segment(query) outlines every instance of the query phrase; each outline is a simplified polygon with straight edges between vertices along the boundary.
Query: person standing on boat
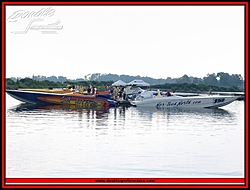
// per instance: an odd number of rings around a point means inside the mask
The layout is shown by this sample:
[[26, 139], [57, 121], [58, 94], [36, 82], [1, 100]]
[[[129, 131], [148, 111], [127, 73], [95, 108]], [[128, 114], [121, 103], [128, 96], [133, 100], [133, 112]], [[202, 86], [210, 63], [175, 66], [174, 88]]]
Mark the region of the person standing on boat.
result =
[[109, 92], [111, 96], [112, 99], [114, 99], [114, 89], [112, 85], [109, 90]]
[[122, 99], [123, 97], [123, 88], [121, 87], [120, 86], [118, 94], [120, 95], [118, 95], [119, 99]]
[[80, 85], [78, 84], [76, 84], [75, 89], [77, 91], [79, 91]]
[[86, 93], [87, 91], [87, 87], [85, 86], [83, 86], [83, 93]]
[[94, 87], [92, 87], [92, 94], [95, 95], [96, 93], [96, 88]]
[[210, 88], [209, 93], [210, 96], [212, 93], [212, 88]]
[[90, 94], [91, 94], [91, 86], [89, 85], [87, 89], [87, 93]]
[[115, 85], [114, 90], [114, 97], [116, 101], [117, 99], [118, 93], [119, 91], [117, 87]]
[[109, 89], [109, 86], [107, 84], [106, 86], [106, 91], [110, 90]]
[[83, 94], [84, 89], [82, 85], [81, 85], [79, 89], [79, 93], [82, 94]]
[[122, 99], [125, 100], [126, 100], [126, 94], [125, 89], [126, 88], [122, 87]]
[[112, 95], [114, 90], [113, 86], [111, 86], [109, 90], [110, 94]]

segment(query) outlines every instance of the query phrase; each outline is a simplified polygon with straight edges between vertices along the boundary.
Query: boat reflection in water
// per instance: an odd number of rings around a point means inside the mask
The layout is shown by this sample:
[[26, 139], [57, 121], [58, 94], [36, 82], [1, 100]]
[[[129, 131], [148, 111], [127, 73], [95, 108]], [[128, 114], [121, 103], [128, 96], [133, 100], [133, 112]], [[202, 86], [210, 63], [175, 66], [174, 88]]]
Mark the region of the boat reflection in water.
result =
[[110, 111], [108, 110], [112, 108], [98, 107], [91, 108], [89, 107], [83, 107], [75, 105], [42, 105], [27, 103], [22, 103], [8, 110], [13, 113], [10, 114], [13, 116], [25, 118], [29, 117], [30, 118], [34, 118], [43, 122], [45, 118], [46, 119], [48, 123], [46, 124], [50, 125], [49, 122], [58, 122], [58, 124], [66, 125], [70, 125], [74, 123], [77, 123], [81, 125], [92, 126], [107, 126], [107, 121], [109, 117]]
[[153, 112], [158, 111], [172, 113], [172, 114], [177, 113], [185, 113], [202, 114], [223, 114], [229, 114], [229, 112], [223, 109], [219, 108], [186, 108], [175, 107], [171, 108], [164, 108], [158, 107], [160, 108], [140, 107], [135, 108], [137, 109], [141, 112]]
[[17, 112], [27, 111], [44, 110], [56, 110], [71, 111], [75, 111], [82, 112], [88, 110], [97, 111], [101, 113], [108, 113], [110, 109], [114, 110], [114, 114], [118, 109], [120, 113], [121, 112], [126, 112], [126, 110], [132, 112], [136, 113], [137, 112], [142, 115], [151, 115], [155, 113], [160, 113], [164, 114], [177, 115], [183, 114], [196, 115], [213, 115], [224, 116], [229, 115], [231, 114], [227, 111], [221, 108], [217, 108], [213, 109], [209, 108], [176, 108], [178, 107], [172, 108], [162, 108], [140, 107], [131, 107], [127, 108], [127, 107], [120, 106], [116, 108], [94, 107], [84, 107], [77, 105], [43, 105], [28, 103], [22, 103], [12, 109], [12, 111]]
[[17, 106], [11, 109], [11, 111], [16, 112], [22, 112], [29, 111], [40, 112], [44, 111], [48, 112], [64, 112], [68, 113], [73, 112], [77, 112], [81, 113], [88, 112], [93, 112], [101, 114], [103, 113], [107, 113], [109, 112], [109, 108], [103, 107], [84, 107], [77, 105], [53, 105], [55, 104], [47, 105], [43, 105], [27, 103], [22, 103]]
[[[123, 106], [112, 108], [97, 107], [95, 108], [86, 108], [80, 107], [76, 105], [39, 105], [35, 104], [23, 103], [9, 110], [10, 111], [14, 112], [20, 116], [29, 117], [33, 117], [42, 119], [46, 118], [51, 121], [51, 119], [57, 121], [61, 118], [67, 118], [67, 122], [78, 122], [84, 126], [100, 127], [104, 128], [110, 126], [130, 126], [134, 125], [143, 126], [159, 124], [162, 125], [167, 125], [172, 122], [175, 126], [184, 125], [183, 121], [187, 125], [191, 126], [197, 125], [201, 125], [201, 120], [207, 123], [229, 122], [234, 119], [234, 114], [227, 111], [223, 109], [218, 108], [214, 109], [208, 108], [171, 108], [129, 107], [121, 107]], [[65, 120], [61, 121], [58, 121], [64, 124]]]
[[231, 113], [223, 109], [219, 108], [214, 109], [208, 108], [149, 108], [143, 107], [139, 108], [139, 107], [134, 108], [132, 109], [136, 109], [141, 117], [147, 118], [147, 120], [150, 120], [156, 118], [160, 118], [158, 117], [164, 118], [164, 116], [169, 117], [170, 117], [174, 120], [178, 120], [178, 119], [186, 117], [191, 118], [196, 118], [215, 119], [215, 118], [218, 120], [232, 117]]

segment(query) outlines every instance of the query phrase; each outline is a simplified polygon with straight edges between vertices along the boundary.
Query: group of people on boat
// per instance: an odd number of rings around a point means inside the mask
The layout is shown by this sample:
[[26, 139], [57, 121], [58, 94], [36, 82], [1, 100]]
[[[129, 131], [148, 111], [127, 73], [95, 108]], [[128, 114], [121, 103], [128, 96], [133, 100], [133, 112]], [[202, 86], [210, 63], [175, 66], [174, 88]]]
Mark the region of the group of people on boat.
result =
[[81, 94], [87, 94], [85, 93], [90, 94], [94, 94], [92, 95], [96, 94], [97, 90], [97, 88], [96, 88], [91, 85], [87, 86], [88, 87], [81, 85], [69, 85], [69, 83], [66, 87], [66, 88], [72, 90], [70, 91], [75, 92], [77, 91]]
[[[129, 93], [128, 93], [127, 89], [123, 86], [106, 86], [106, 92], [110, 94], [111, 95], [111, 99], [118, 101], [128, 101], [129, 99], [134, 100], [138, 94], [139, 93], [140, 95], [140, 92], [136, 93], [135, 92], [131, 94]], [[84, 94], [93, 95], [97, 94], [97, 88], [93, 87], [91, 84], [87, 86], [79, 85], [69, 85], [69, 83], [66, 87], [66, 89], [70, 89], [73, 92], [79, 92], [80, 94]], [[172, 94], [168, 91], [165, 93], [163, 94], [166, 96], [171, 96]]]
[[125, 87], [114, 86], [110, 86], [109, 88], [108, 86], [108, 89], [112, 99], [115, 100], [125, 100], [127, 99], [126, 90], [125, 92]]

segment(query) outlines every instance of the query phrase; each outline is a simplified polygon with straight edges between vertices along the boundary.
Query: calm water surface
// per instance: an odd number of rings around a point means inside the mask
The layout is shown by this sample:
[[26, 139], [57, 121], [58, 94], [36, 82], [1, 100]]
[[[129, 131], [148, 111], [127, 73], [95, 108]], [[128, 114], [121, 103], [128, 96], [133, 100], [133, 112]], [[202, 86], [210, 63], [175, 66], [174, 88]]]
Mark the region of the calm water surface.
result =
[[19, 177], [115, 177], [244, 177], [244, 105], [244, 101], [236, 101], [219, 109], [188, 109], [184, 110], [176, 109], [150, 109], [131, 107], [125, 107], [111, 108], [107, 110], [79, 109], [72, 107], [51, 106], [44, 107], [21, 103], [6, 94], [6, 178]]

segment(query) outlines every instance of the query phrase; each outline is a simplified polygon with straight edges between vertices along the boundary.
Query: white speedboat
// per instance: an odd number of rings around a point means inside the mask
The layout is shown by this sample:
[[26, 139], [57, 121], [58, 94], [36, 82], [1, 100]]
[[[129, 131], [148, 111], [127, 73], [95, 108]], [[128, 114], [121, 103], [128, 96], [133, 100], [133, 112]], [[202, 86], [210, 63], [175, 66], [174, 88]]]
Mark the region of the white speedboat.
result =
[[153, 91], [145, 91], [140, 94], [134, 101], [131, 101], [131, 104], [138, 107], [149, 107], [164, 108], [179, 107], [186, 108], [184, 107], [193, 108], [215, 108], [224, 106], [234, 101], [238, 98], [237, 96], [221, 95], [209, 95], [189, 96], [185, 97], [176, 95], [173, 95], [169, 96], [165, 94], [160, 93], [160, 91], [157, 92]]

